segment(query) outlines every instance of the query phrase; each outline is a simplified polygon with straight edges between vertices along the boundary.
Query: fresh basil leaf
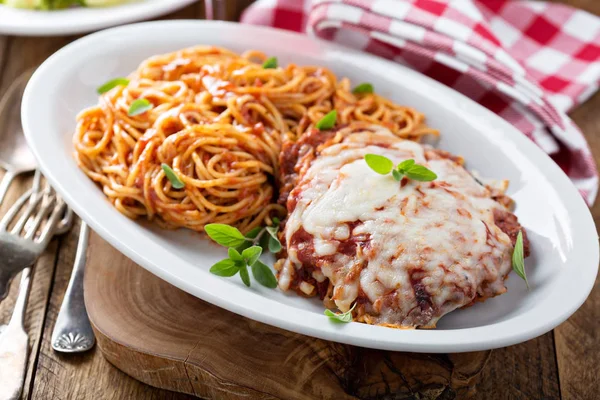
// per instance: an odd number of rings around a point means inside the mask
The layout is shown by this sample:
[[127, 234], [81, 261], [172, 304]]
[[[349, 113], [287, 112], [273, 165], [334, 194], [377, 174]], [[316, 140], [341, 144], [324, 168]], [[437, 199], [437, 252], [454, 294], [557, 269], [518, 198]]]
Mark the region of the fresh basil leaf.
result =
[[406, 169], [404, 173], [407, 177], [413, 180], [420, 181], [432, 181], [436, 179], [437, 175], [432, 171], [421, 165], [417, 165], [415, 164]]
[[211, 267], [209, 271], [213, 274], [224, 277], [229, 277], [233, 276], [241, 270], [236, 266], [234, 261], [230, 259], [225, 259], [216, 263]]
[[277, 217], [273, 217], [272, 219], [274, 226], [275, 226], [279, 227], [280, 221], [281, 220]]
[[269, 233], [270, 237], [268, 243], [268, 250], [273, 253], [276, 253], [280, 251], [282, 247], [277, 234], [279, 229], [279, 226], [269, 226], [271, 227], [266, 227], [266, 231]]
[[281, 243], [278, 238], [272, 237], [269, 238], [268, 246], [268, 250], [272, 253], [278, 253], [280, 250], [281, 252], [282, 247]]
[[277, 57], [271, 57], [264, 61], [264, 62], [262, 66], [265, 69], [273, 69], [278, 67], [278, 62]]
[[246, 239], [237, 228], [228, 225], [222, 224], [216, 224], [207, 224], [204, 228], [209, 237], [217, 243], [223, 246], [228, 247], [235, 247], [239, 246], [244, 243]]
[[171, 186], [176, 189], [181, 189], [185, 187], [185, 186], [184, 182], [180, 180], [180, 179], [170, 166], [162, 162], [161, 166], [166, 176], [171, 183]]
[[328, 309], [325, 309], [324, 314], [325, 315], [329, 317], [332, 322], [342, 322], [344, 321], [340, 321], [340, 314], [337, 314]]
[[397, 168], [399, 172], [402, 172], [411, 167], [415, 164], [415, 160], [413, 159], [408, 159], [398, 164]]
[[97, 92], [98, 94], [102, 94], [107, 92], [114, 88], [114, 87], [122, 85], [122, 86], [126, 86], [128, 85], [130, 81], [129, 80], [125, 78], [120, 77], [108, 81], [102, 85], [97, 88]]
[[263, 234], [260, 239], [259, 244], [262, 248], [264, 252], [270, 251], [269, 250], [269, 242], [271, 238], [272, 237], [268, 234]]
[[246, 266], [245, 265], [239, 269], [240, 276], [244, 284], [248, 287], [252, 286], [251, 285], [248, 271]]
[[335, 313], [328, 309], [325, 310], [324, 313], [332, 322], [341, 323], [347, 323], [352, 322], [353, 318], [352, 316], [352, 312], [356, 305], [356, 302], [352, 307], [351, 309], [344, 313]]
[[242, 258], [246, 261], [248, 265], [252, 265], [253, 264], [257, 261], [260, 256], [262, 252], [262, 248], [259, 246], [253, 246], [244, 250], [241, 254]]
[[366, 154], [364, 158], [368, 166], [373, 170], [379, 174], [385, 175], [391, 172], [393, 168], [393, 162], [389, 159], [387, 157], [375, 154]]
[[239, 246], [235, 246], [235, 248], [240, 254], [244, 250], [252, 246], [253, 244], [252, 242], [247, 240], [248, 241], [246, 241], [240, 245]]
[[248, 239], [255, 239], [262, 230], [264, 228], [260, 227], [255, 227], [246, 234], [245, 237]]
[[512, 256], [512, 266], [515, 273], [525, 281], [527, 288], [529, 288], [529, 286], [525, 270], [524, 261], [523, 239], [521, 230], [519, 232], [515, 244]]
[[392, 174], [393, 178], [397, 181], [400, 181], [402, 179], [403, 175], [403, 174], [396, 169], [394, 169], [392, 170]]
[[245, 260], [244, 259], [240, 253], [234, 247], [230, 247], [228, 250], [228, 255], [231, 260], [235, 262], [239, 262], [239, 261], [243, 262]]
[[277, 238], [277, 235], [279, 228], [278, 226], [270, 226], [266, 227], [266, 229], [267, 233], [268, 232], [271, 237], [276, 238]]
[[352, 90], [353, 95], [354, 94], [366, 94], [373, 93], [374, 89], [372, 84], [370, 83], [362, 83], [358, 85]]
[[253, 244], [253, 240], [263, 231], [263, 227], [255, 227], [244, 236], [249, 240], [247, 240], [239, 246], [236, 246], [236, 250], [241, 253], [244, 250], [252, 246]]
[[332, 128], [335, 126], [337, 117], [337, 112], [336, 110], [332, 110], [323, 117], [316, 123], [315, 127], [320, 130], [327, 130]]
[[277, 281], [271, 269], [266, 265], [259, 260], [252, 264], [251, 268], [254, 279], [264, 286], [270, 288], [277, 288]]
[[147, 99], [141, 98], [142, 99], [137, 99], [132, 102], [129, 108], [128, 113], [129, 116], [136, 116], [144, 113], [149, 110], [153, 108], [153, 105]]

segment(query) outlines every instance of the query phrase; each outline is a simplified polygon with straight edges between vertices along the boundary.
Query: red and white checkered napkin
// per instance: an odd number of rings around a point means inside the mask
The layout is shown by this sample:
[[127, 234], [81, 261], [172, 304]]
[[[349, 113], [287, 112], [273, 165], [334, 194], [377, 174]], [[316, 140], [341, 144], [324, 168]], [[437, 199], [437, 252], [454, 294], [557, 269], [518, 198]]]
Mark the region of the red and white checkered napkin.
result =
[[593, 204], [598, 188], [598, 175], [595, 163], [588, 146], [580, 131], [565, 113], [595, 92], [600, 82], [600, 19], [586, 12], [562, 5], [534, 1], [478, 0], [445, 1], [435, 0], [260, 0], [243, 13], [242, 22], [266, 25], [298, 31], [304, 31], [405, 64], [459, 91], [503, 117], [526, 135], [553, 158], [567, 174], [589, 204]]

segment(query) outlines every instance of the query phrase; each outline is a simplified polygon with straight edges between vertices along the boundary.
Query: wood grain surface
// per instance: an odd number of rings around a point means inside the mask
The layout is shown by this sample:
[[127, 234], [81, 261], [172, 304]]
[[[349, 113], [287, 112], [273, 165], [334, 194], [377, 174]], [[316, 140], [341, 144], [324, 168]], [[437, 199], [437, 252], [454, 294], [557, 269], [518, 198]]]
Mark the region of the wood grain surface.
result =
[[[52, 351], [49, 342], [54, 323], [68, 280], [74, 259], [78, 231], [75, 227], [69, 234], [54, 240], [37, 264], [25, 324], [30, 337], [30, 355], [27, 380], [24, 389], [24, 398], [35, 399], [190, 399], [195, 397], [154, 388], [137, 381], [111, 366], [96, 349], [84, 355], [62, 356]], [[493, 351], [484, 370], [474, 398], [483, 400], [506, 399], [600, 399], [600, 287], [597, 279], [594, 289], [585, 304], [570, 318], [555, 330], [541, 337], [519, 345]], [[55, 51], [77, 37], [39, 38], [0, 36], [0, 96], [4, 93], [8, 85], [24, 69], [38, 65]], [[600, 95], [598, 93], [570, 115], [581, 128], [590, 144], [597, 163], [600, 163]], [[552, 0], [576, 6], [600, 16], [600, 0]], [[0, 304], [0, 323], [6, 323], [12, 311], [17, 285], [13, 284], [9, 297]], [[201, 18], [204, 13], [199, 3], [163, 18]], [[249, 1], [232, 0], [227, 15], [233, 20]], [[600, 202], [596, 201], [592, 211], [596, 224], [600, 224]], [[19, 180], [10, 195], [14, 199], [23, 188], [24, 182]], [[444, 395], [437, 396], [441, 400], [453, 398]], [[0, 207], [1, 215], [5, 207]]]

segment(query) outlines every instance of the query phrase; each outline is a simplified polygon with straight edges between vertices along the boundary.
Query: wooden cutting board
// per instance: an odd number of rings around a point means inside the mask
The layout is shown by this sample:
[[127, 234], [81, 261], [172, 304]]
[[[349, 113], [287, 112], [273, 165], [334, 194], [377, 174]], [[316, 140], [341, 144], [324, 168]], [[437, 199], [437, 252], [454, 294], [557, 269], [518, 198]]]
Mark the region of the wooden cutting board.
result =
[[491, 351], [456, 354], [425, 354], [381, 351], [361, 348], [308, 337], [256, 322], [216, 307], [182, 291], [148, 272], [121, 254], [97, 235], [91, 233], [85, 281], [85, 302], [97, 339], [98, 347], [109, 362], [134, 378], [153, 386], [212, 399], [428, 399], [469, 398], [474, 392], [478, 378], [490, 355]]

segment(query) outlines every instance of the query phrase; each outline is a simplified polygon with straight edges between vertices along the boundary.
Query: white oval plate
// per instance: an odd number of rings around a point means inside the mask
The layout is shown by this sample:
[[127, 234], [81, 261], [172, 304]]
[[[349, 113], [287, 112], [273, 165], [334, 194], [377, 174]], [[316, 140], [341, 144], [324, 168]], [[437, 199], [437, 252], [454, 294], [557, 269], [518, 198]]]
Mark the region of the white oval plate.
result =
[[[302, 35], [266, 28], [219, 22], [193, 21], [159, 21], [120, 27], [93, 34], [63, 48], [45, 62], [35, 73], [26, 90], [22, 110], [25, 133], [46, 177], [77, 213], [101, 236], [126, 255], [151, 272], [180, 288], [215, 305], [258, 321], [319, 338], [372, 348], [421, 352], [463, 352], [501, 347], [531, 339], [550, 330], [565, 320], [584, 302], [594, 283], [599, 261], [598, 236], [588, 208], [568, 179], [552, 160], [514, 128], [496, 115], [456, 92], [416, 72], [391, 62]], [[400, 103], [412, 106], [426, 114], [430, 125], [442, 129], [440, 148], [465, 156], [467, 165], [487, 177], [511, 179], [509, 194], [517, 203], [516, 212], [531, 241], [532, 255], [526, 262], [531, 290], [513, 272], [508, 281], [508, 293], [464, 310], [457, 310], [444, 317], [435, 330], [399, 330], [356, 323], [341, 325], [329, 322], [319, 301], [264, 288], [256, 284], [249, 288], [244, 287], [238, 277], [227, 279], [212, 275], [207, 271], [213, 263], [225, 256], [227, 252], [188, 230], [167, 231], [150, 224], [131, 221], [113, 208], [96, 185], [78, 169], [73, 159], [71, 138], [78, 111], [97, 102], [96, 87], [110, 78], [127, 75], [146, 57], [198, 44], [213, 44], [239, 51], [256, 48], [278, 57], [281, 63], [317, 64], [330, 67], [341, 76], [348, 76], [355, 82], [371, 82], [380, 93]]]
[[45, 11], [21, 9], [0, 5], [0, 34], [34, 36], [67, 35], [84, 33], [128, 23], [152, 18], [169, 13], [195, 2], [197, 0], [139, 0], [134, 2], [108, 7], [75, 7], [63, 10]]

